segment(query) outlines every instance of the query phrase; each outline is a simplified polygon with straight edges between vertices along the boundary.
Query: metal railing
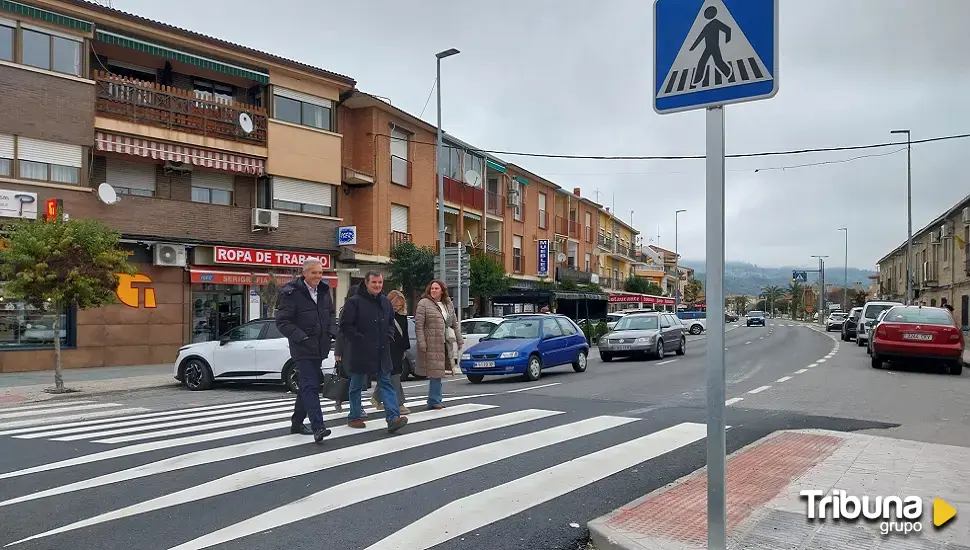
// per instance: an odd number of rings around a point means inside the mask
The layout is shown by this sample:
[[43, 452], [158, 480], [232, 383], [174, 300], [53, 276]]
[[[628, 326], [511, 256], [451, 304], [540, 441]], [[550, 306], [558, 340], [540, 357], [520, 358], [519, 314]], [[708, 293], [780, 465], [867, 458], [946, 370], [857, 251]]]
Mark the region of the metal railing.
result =
[[503, 195], [490, 192], [486, 194], [486, 213], [500, 217], [504, 217], [505, 213], [507, 198]]
[[393, 248], [403, 243], [408, 242], [413, 242], [412, 234], [405, 232], [395, 231], [391, 231], [390, 240], [390, 248], [394, 249]]

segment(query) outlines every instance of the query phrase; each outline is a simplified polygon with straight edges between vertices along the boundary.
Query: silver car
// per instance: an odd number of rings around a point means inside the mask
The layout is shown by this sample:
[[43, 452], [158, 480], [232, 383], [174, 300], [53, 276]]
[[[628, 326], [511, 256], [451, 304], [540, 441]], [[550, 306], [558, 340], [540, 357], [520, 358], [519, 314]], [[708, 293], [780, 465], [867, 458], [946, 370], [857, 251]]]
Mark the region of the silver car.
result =
[[673, 351], [682, 356], [686, 351], [686, 327], [676, 315], [660, 312], [630, 313], [620, 319], [609, 333], [603, 336], [598, 343], [600, 356], [603, 361], [610, 361], [614, 356], [651, 355], [660, 359], [668, 352]]

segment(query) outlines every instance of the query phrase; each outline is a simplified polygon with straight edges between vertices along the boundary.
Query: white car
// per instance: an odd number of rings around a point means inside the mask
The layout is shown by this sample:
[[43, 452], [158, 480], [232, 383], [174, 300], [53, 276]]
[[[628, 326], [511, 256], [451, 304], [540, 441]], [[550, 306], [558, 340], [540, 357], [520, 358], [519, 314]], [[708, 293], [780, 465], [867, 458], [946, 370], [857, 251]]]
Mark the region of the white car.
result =
[[706, 319], [694, 318], [696, 319], [680, 319], [682, 324], [687, 328], [688, 332], [692, 335], [698, 335], [705, 331], [706, 331]]
[[479, 343], [482, 338], [487, 335], [505, 319], [498, 317], [481, 317], [479, 318], [472, 318], [461, 321], [461, 330], [463, 337], [463, 349], [467, 349]]
[[841, 330], [842, 326], [847, 318], [847, 313], [839, 311], [831, 312], [826, 321], [826, 332], [834, 330]]
[[[236, 382], [268, 382], [283, 383], [289, 391], [295, 392], [299, 389], [297, 369], [291, 359], [287, 339], [280, 333], [272, 319], [263, 319], [249, 322], [226, 332], [219, 340], [189, 344], [180, 348], [174, 366], [174, 377], [189, 389], [194, 391], [211, 389], [215, 382], [229, 381]], [[322, 364], [322, 372], [332, 372], [335, 364], [332, 351]]]
[[867, 346], [870, 334], [873, 330], [880, 313], [895, 306], [904, 304], [899, 302], [887, 301], [871, 301], [864, 304], [861, 315], [858, 322], [857, 329], [856, 342], [859, 347]]

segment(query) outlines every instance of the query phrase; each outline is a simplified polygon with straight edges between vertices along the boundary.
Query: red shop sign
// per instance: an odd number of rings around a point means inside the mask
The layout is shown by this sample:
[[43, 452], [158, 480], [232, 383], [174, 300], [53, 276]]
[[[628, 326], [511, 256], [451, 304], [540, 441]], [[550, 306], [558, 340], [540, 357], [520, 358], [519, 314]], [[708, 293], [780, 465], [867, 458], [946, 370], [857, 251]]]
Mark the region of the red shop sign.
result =
[[331, 269], [331, 258], [329, 254], [314, 254], [247, 248], [214, 246], [215, 262], [221, 264], [279, 267], [292, 267], [297, 268], [302, 267], [303, 262], [309, 258], [317, 258], [321, 260], [324, 269]]
[[[190, 273], [191, 282], [196, 283], [251, 286], [255, 274], [256, 284], [260, 286], [268, 284], [271, 275], [265, 273], [233, 272], [191, 268]], [[338, 279], [335, 273], [324, 273], [324, 280], [332, 288], [336, 288]], [[281, 286], [291, 281], [296, 276], [292, 275], [275, 274], [276, 283]]]
[[613, 295], [609, 297], [609, 302], [614, 303], [632, 303], [653, 304], [672, 305], [676, 302], [674, 299], [647, 295]]

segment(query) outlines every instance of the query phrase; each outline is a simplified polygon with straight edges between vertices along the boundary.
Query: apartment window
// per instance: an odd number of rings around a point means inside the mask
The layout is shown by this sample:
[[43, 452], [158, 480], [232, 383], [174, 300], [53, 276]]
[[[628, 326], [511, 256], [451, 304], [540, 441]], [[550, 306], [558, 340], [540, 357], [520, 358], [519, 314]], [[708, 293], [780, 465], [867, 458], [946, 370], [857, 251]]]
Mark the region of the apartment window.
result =
[[155, 195], [156, 183], [156, 166], [152, 164], [126, 161], [113, 157], [105, 158], [106, 165], [106, 181], [120, 194], [125, 194], [151, 197]]
[[[56, 312], [37, 308], [24, 302], [4, 296], [4, 284], [0, 283], [0, 313], [0, 338], [0, 351], [21, 348], [53, 348], [55, 337], [59, 337], [62, 347], [72, 347], [75, 342], [76, 317], [73, 308], [66, 308], [60, 312]], [[59, 335], [54, 335], [53, 322], [57, 314], [60, 314], [59, 325]]]
[[[0, 174], [32, 180], [76, 185], [80, 184], [81, 169], [83, 165], [84, 149], [80, 146], [38, 140], [19, 136], [0, 135]], [[14, 159], [14, 149], [18, 153]]]
[[522, 245], [522, 237], [514, 234], [513, 239], [513, 272], [517, 273], [521, 273], [524, 271], [524, 267]]
[[81, 50], [82, 40], [51, 31], [43, 30], [21, 26], [21, 64], [61, 73], [81, 76]]
[[333, 104], [331, 100], [279, 87], [274, 87], [274, 103], [273, 118], [283, 121], [328, 131], [333, 131]]
[[586, 252], [585, 257], [585, 271], [587, 272], [591, 272], [591, 265], [592, 261], [591, 254]]
[[[476, 172], [479, 176], [483, 175], [484, 159], [482, 158], [466, 152], [464, 156], [463, 170], [462, 174], [470, 170]], [[464, 177], [462, 177], [462, 181], [464, 181]]]
[[4, 21], [0, 20], [0, 60], [14, 62], [14, 48], [15, 26], [13, 23], [8, 23]]
[[273, 209], [326, 216], [337, 216], [336, 201], [336, 186], [328, 184], [275, 176], [273, 176]]
[[541, 229], [547, 229], [547, 215], [546, 204], [547, 198], [546, 194], [540, 192], [538, 195], [538, 227]]
[[407, 206], [396, 204], [391, 204], [391, 231], [397, 233], [408, 233], [409, 221], [409, 209]]
[[410, 134], [406, 131], [395, 126], [391, 131], [390, 145], [391, 163], [391, 179], [392, 183], [404, 186], [410, 186], [409, 147]]
[[590, 243], [592, 242], [592, 217], [590, 212], [585, 212], [585, 233], [586, 241]]
[[191, 201], [196, 202], [229, 206], [233, 205], [234, 178], [231, 174], [227, 174], [212, 172], [194, 171], [191, 176]]
[[229, 104], [234, 103], [235, 87], [230, 85], [220, 83], [207, 80], [193, 79], [193, 90], [196, 97], [203, 100], [224, 104]]

